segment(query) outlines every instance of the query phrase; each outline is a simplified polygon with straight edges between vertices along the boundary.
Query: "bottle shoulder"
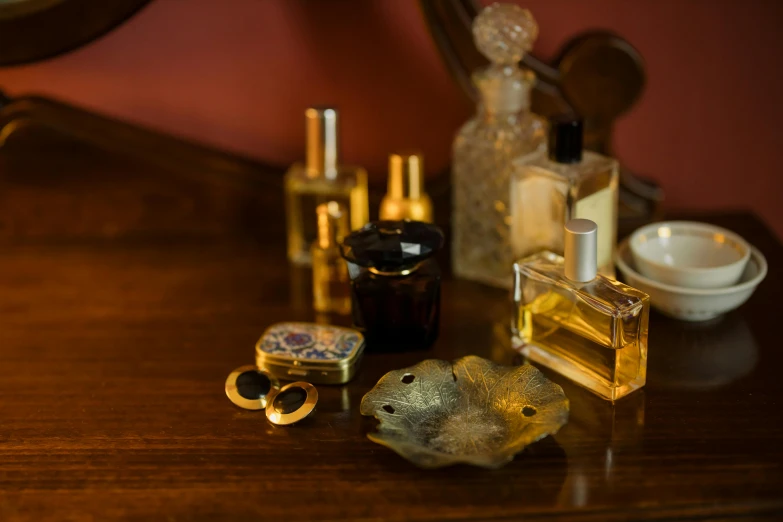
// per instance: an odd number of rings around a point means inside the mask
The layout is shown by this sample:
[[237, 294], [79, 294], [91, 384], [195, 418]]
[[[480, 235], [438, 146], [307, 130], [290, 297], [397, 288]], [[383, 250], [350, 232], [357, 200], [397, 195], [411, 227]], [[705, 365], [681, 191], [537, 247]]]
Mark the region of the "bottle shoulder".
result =
[[479, 113], [476, 114], [459, 128], [456, 138], [477, 135], [492, 135], [496, 133], [501, 133], [513, 135], [530, 135], [536, 138], [545, 138], [548, 124], [545, 119], [529, 111], [522, 111], [524, 112], [508, 114], [504, 116], [497, 116], [489, 119]]
[[583, 151], [582, 162], [569, 164], [556, 162], [549, 159], [548, 152], [545, 148], [517, 157], [514, 162], [515, 173], [519, 176], [542, 175], [556, 178], [577, 179], [582, 179], [609, 172], [615, 175], [619, 172], [619, 164], [616, 159], [590, 151]]
[[532, 278], [539, 282], [559, 287], [608, 314], [621, 316], [629, 314], [635, 315], [643, 308], [649, 306], [649, 296], [643, 292], [622, 283], [599, 274], [591, 281], [584, 283], [571, 281], [565, 276], [563, 257], [549, 252], [540, 252], [515, 263], [514, 270], [528, 278]]
[[328, 178], [322, 174], [313, 175], [307, 171], [305, 164], [300, 161], [291, 165], [284, 176], [284, 180], [287, 185], [310, 186], [321, 186], [325, 187], [332, 186], [338, 187], [363, 186], [367, 186], [367, 172], [363, 167], [350, 165], [338, 165], [336, 177]]

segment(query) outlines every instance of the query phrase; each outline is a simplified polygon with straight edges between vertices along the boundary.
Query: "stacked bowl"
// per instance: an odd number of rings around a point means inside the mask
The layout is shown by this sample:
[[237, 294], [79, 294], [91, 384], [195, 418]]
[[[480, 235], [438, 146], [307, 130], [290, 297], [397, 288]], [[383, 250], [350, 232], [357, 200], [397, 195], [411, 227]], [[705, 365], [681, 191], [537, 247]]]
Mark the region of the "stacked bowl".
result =
[[639, 229], [618, 246], [615, 263], [628, 284], [649, 294], [653, 306], [666, 315], [685, 321], [701, 321], [711, 319], [738, 307], [746, 301], [767, 274], [767, 263], [761, 252], [735, 233], [713, 225], [686, 221], [670, 221], [647, 225]]

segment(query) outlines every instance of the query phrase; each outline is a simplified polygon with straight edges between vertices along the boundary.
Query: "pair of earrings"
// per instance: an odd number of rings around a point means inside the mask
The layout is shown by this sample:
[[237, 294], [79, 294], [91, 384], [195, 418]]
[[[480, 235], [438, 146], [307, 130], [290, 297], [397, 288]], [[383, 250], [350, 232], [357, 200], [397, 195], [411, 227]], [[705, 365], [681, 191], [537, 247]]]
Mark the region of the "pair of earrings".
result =
[[247, 365], [236, 369], [227, 378], [225, 388], [227, 396], [236, 405], [247, 410], [265, 410], [266, 416], [269, 422], [276, 425], [291, 425], [304, 419], [314, 411], [318, 398], [317, 389], [312, 384], [305, 382], [296, 382], [280, 387], [278, 379], [268, 372], [253, 365]]

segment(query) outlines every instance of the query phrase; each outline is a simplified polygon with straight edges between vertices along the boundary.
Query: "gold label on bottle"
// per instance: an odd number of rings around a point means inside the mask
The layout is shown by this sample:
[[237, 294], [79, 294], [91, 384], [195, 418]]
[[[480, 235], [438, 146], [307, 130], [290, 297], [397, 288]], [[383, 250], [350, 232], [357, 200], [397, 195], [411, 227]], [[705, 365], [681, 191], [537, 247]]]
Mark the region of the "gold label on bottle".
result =
[[611, 266], [614, 247], [614, 208], [616, 204], [614, 190], [610, 186], [577, 201], [574, 207], [572, 218], [593, 220], [598, 226], [597, 251], [597, 267]]

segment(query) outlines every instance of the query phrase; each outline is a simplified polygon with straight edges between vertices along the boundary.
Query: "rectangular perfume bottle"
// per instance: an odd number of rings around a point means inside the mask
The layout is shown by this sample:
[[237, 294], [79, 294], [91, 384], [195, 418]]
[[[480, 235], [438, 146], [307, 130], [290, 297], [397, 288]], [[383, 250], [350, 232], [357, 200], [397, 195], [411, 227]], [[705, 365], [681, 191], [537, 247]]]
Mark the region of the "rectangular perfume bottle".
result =
[[[616, 400], [642, 387], [646, 380], [649, 295], [596, 273], [595, 264], [574, 255], [569, 245], [569, 226], [575, 223], [593, 223], [587, 220], [573, 220], [566, 227], [565, 257], [547, 251], [539, 252], [514, 264], [514, 316], [512, 324], [513, 341], [525, 356], [558, 372], [606, 399]], [[588, 268], [575, 277], [573, 267], [587, 264]], [[593, 245], [591, 256], [595, 259]]]
[[516, 260], [542, 250], [563, 254], [563, 225], [571, 219], [588, 219], [598, 224], [598, 272], [611, 278], [615, 275], [613, 257], [617, 238], [619, 165], [616, 160], [593, 152], [582, 150], [581, 121], [551, 121], [549, 150], [530, 153], [515, 160], [511, 184], [511, 204], [512, 250]]
[[330, 108], [309, 108], [306, 112], [307, 146], [306, 162], [293, 164], [285, 175], [284, 186], [287, 218], [288, 258], [294, 264], [311, 265], [311, 246], [317, 238], [316, 208], [320, 205], [334, 200], [348, 208], [348, 220], [352, 230], [360, 228], [369, 221], [368, 183], [366, 171], [362, 167], [340, 165], [338, 161], [338, 141], [337, 110]]

